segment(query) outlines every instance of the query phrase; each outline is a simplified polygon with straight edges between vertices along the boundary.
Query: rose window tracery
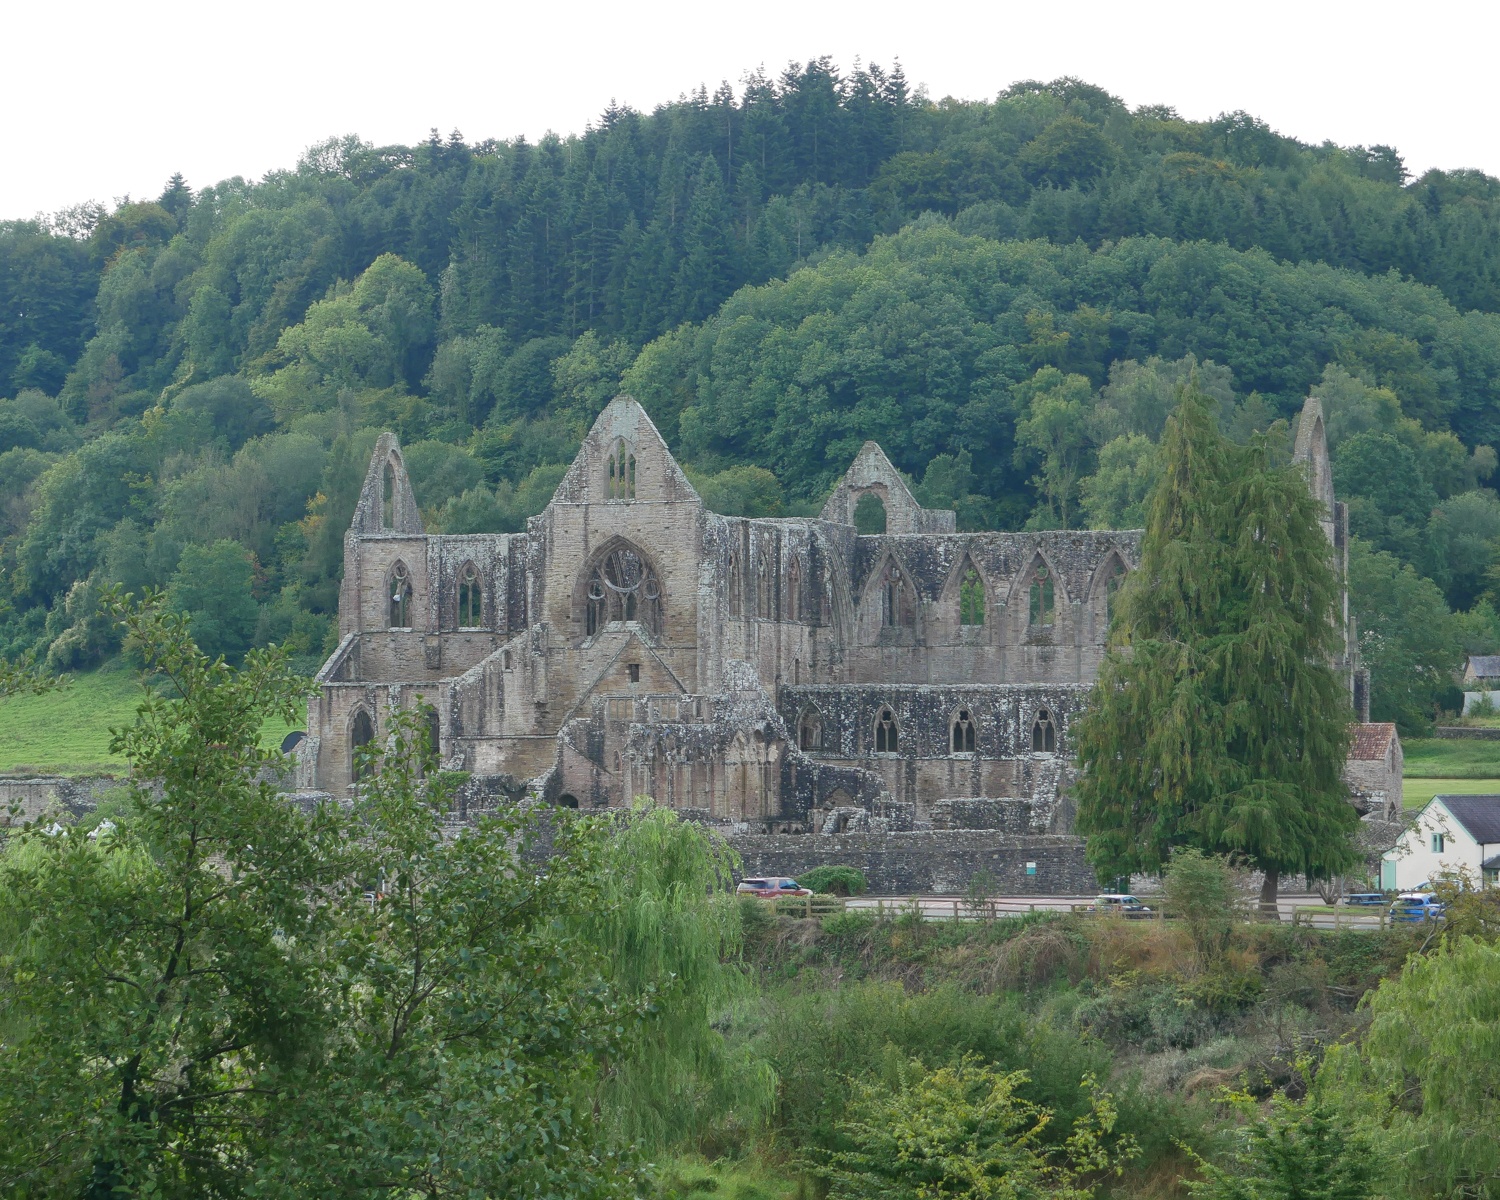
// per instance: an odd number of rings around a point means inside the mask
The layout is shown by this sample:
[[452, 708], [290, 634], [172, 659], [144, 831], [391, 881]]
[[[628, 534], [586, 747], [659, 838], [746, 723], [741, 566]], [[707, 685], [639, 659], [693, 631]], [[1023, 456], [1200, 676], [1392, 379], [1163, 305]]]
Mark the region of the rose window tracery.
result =
[[629, 547], [621, 547], [606, 555], [593, 569], [586, 588], [586, 632], [590, 637], [612, 621], [636, 621], [655, 633], [660, 633], [662, 625], [662, 604], [660, 583], [655, 573], [641, 555]]

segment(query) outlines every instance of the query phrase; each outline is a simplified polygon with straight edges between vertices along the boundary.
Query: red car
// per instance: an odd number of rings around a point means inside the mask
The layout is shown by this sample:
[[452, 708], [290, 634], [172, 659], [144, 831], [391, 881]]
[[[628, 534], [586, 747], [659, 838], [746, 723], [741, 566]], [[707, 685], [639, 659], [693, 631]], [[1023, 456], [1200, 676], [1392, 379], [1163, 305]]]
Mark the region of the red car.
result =
[[795, 879], [780, 877], [755, 877], [742, 880], [737, 887], [737, 893], [765, 898], [774, 898], [782, 896], [808, 896], [812, 894], [810, 890], [799, 886]]

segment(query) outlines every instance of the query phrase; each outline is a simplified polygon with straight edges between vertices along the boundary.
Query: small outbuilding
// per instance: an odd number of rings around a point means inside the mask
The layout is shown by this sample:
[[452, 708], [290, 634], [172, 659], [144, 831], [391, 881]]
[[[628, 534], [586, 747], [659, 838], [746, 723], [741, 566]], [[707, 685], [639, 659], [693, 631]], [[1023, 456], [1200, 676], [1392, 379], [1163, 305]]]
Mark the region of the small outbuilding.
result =
[[1364, 816], [1379, 820], [1401, 820], [1403, 808], [1403, 781], [1404, 757], [1398, 732], [1393, 722], [1355, 723], [1344, 774], [1351, 800]]
[[1475, 656], [1468, 657], [1463, 679], [1464, 712], [1466, 716], [1482, 697], [1487, 697], [1496, 708], [1500, 708], [1500, 655]]
[[1395, 846], [1384, 854], [1381, 867], [1381, 887], [1386, 890], [1408, 891], [1432, 880], [1444, 872], [1466, 871], [1472, 881], [1493, 887], [1500, 882], [1500, 794], [1438, 794], [1419, 813]]

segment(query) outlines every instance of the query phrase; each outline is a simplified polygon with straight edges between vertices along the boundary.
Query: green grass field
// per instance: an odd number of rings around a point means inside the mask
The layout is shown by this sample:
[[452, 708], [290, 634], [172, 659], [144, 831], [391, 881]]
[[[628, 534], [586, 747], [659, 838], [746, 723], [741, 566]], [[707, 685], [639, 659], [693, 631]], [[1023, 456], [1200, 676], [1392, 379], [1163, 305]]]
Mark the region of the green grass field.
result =
[[[74, 775], [123, 771], [124, 761], [109, 754], [110, 726], [130, 725], [143, 694], [136, 672], [119, 665], [74, 676], [64, 689], [42, 695], [0, 699], [0, 772]], [[271, 720], [262, 731], [263, 744], [275, 747], [293, 726]]]
[[1403, 798], [1405, 809], [1412, 810], [1422, 807], [1437, 793], [1473, 794], [1480, 793], [1500, 793], [1500, 742], [1476, 739], [1434, 739], [1411, 739], [1403, 742], [1404, 762]]
[[1403, 742], [1405, 761], [1404, 774], [1405, 778], [1487, 779], [1500, 778], [1500, 741], [1473, 739], [1413, 739]]

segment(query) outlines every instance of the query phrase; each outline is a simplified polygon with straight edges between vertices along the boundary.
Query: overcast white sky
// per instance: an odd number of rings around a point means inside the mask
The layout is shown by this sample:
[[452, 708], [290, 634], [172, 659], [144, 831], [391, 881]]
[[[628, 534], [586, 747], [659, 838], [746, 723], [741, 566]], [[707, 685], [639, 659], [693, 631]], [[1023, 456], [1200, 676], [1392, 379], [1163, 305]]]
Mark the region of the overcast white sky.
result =
[[1075, 75], [1103, 86], [1133, 105], [1164, 102], [1195, 119], [1244, 108], [1300, 140], [1395, 145], [1411, 169], [1476, 167], [1500, 176], [1500, 129], [1495, 70], [1500, 3], [1463, 0], [1394, 3], [1309, 0], [1229, 4], [1167, 0], [927, 3], [825, 3], [818, 0], [641, 0], [637, 3], [541, 2], [259, 0], [235, 5], [162, 0], [140, 5], [78, 0], [63, 6], [0, 0], [0, 129], [6, 146], [0, 173], [0, 218], [28, 216], [90, 199], [155, 197], [174, 170], [196, 188], [236, 174], [252, 177], [293, 165], [306, 145], [350, 131], [376, 143], [417, 141], [432, 127], [461, 130], [469, 139], [579, 131], [613, 99], [645, 110], [705, 81], [711, 87], [763, 63], [774, 74], [789, 60], [831, 54], [840, 64], [901, 59], [912, 82], [925, 84], [933, 97], [988, 98], [1015, 79]]

